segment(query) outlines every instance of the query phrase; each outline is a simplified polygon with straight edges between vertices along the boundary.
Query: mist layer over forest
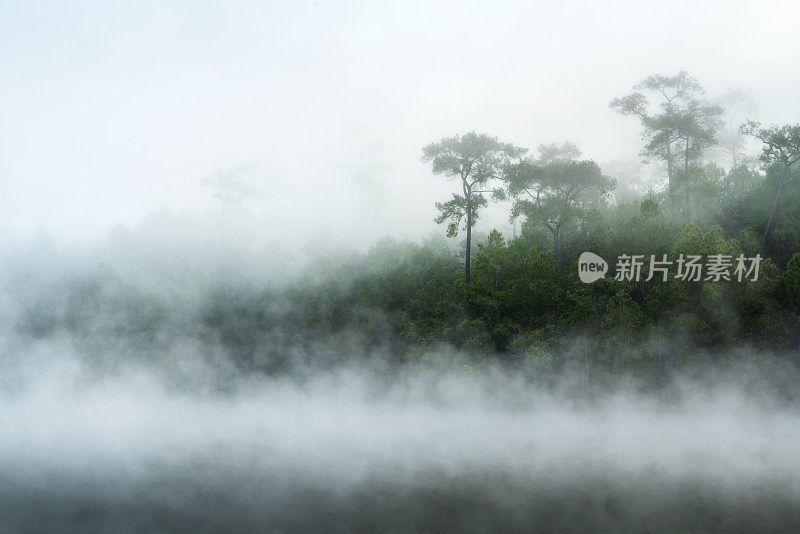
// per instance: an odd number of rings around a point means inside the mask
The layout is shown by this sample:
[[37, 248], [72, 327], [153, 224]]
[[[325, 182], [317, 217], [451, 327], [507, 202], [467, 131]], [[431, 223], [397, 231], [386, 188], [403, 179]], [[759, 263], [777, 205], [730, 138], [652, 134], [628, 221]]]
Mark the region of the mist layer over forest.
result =
[[[658, 367], [659, 339], [649, 334], [629, 349], [626, 367], [603, 351], [602, 344], [577, 331], [498, 352], [493, 346], [413, 339], [404, 329], [406, 324], [377, 304], [341, 299], [366, 282], [386, 284], [380, 273], [420, 261], [464, 275], [457, 259], [441, 239], [419, 245], [388, 243], [363, 256], [325, 257], [273, 280], [256, 274], [260, 265], [282, 272], [265, 258], [253, 254], [168, 257], [137, 247], [135, 259], [108, 244], [75, 252], [34, 241], [3, 257], [3, 369], [0, 450], [3, 526], [8, 531], [80, 532], [135, 531], [383, 531], [674, 530], [790, 530], [797, 524], [800, 495], [796, 474], [798, 453], [797, 368], [778, 350], [733, 344], [713, 351], [683, 339], [673, 341]], [[411, 286], [430, 287], [420, 270]]]
[[[258, 253], [226, 242], [222, 217], [218, 243], [204, 247], [165, 245], [119, 229], [102, 241], [71, 248], [45, 238], [9, 241], [0, 259], [2, 362], [0, 433], [0, 509], [4, 529], [12, 532], [379, 531], [792, 531], [800, 520], [799, 441], [800, 255], [797, 250], [797, 126], [765, 127], [750, 121], [738, 132], [763, 141], [760, 161], [742, 156], [729, 168], [703, 159], [717, 122], [673, 145], [684, 162], [668, 171], [666, 187], [615, 197], [616, 181], [570, 143], [541, 145], [532, 152], [471, 131], [424, 146], [421, 156], [434, 172], [461, 179], [463, 195], [435, 205], [451, 239], [435, 233], [417, 242], [382, 239], [366, 251], [320, 249], [299, 260], [269, 247]], [[728, 258], [726, 274], [700, 276], [601, 276], [590, 284], [580, 280], [580, 253], [587, 250], [611, 260], [638, 253], [652, 275], [656, 260], [682, 266], [691, 258]], [[490, 200], [508, 203], [520, 233], [472, 231]], [[221, 172], [210, 181], [224, 202], [247, 189], [237, 176]], [[648, 80], [671, 87], [697, 83], [682, 73]], [[697, 128], [702, 117], [685, 118], [699, 100], [677, 114]], [[751, 261], [751, 270], [733, 271], [734, 258]], [[656, 145], [662, 132], [641, 121]], [[636, 95], [611, 107], [641, 105]], [[654, 148], [652, 157], [674, 157]], [[709, 104], [702, 113], [722, 113]]]
[[792, 2], [435, 2], [102, 2], [0, 2], [0, 532], [800, 532], [800, 143], [800, 71], [791, 68], [800, 45]]

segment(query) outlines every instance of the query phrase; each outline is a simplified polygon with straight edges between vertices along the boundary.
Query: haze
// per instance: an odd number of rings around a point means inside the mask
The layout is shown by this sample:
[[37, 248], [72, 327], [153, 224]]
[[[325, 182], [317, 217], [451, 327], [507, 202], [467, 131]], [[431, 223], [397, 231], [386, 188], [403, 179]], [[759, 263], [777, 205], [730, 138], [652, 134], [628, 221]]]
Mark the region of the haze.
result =
[[[392, 3], [332, 2], [1, 2], [0, 6], [0, 231], [6, 237], [25, 238], [42, 232], [67, 242], [105, 236], [117, 224], [167, 238], [202, 241], [216, 231], [219, 207], [200, 180], [222, 169], [245, 168], [248, 181], [262, 193], [231, 218], [231, 231], [256, 248], [275, 241], [291, 246], [322, 235], [362, 250], [384, 235], [418, 238], [435, 229], [433, 201], [448, 197], [453, 185], [433, 176], [420, 159], [421, 146], [447, 135], [481, 130], [523, 146], [571, 140], [595, 161], [637, 160], [640, 144], [638, 125], [608, 110], [608, 102], [651, 73], [687, 70], [702, 83], [711, 97], [733, 88], [751, 93], [758, 105], [755, 117], [767, 123], [796, 122], [800, 116], [796, 95], [800, 74], [793, 66], [800, 36], [793, 28], [798, 8], [793, 2], [603, 2], [414, 2]], [[486, 218], [478, 230], [508, 227], [507, 211]]]
[[[799, 8], [792, 2], [213, 2], [0, 1], [0, 532], [796, 532], [800, 521], [800, 129]], [[585, 257], [609, 267], [590, 281], [578, 276]], [[742, 104], [734, 113], [720, 105], [725, 95]]]

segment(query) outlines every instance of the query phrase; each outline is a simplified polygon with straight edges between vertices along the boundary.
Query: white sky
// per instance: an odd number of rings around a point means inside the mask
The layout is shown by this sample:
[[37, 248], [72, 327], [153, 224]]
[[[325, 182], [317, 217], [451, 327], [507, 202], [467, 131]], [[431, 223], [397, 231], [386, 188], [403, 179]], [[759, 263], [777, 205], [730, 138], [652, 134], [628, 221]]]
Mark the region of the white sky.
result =
[[531, 148], [542, 142], [571, 140], [597, 161], [637, 157], [641, 140], [636, 122], [609, 111], [608, 100], [626, 93], [646, 75], [687, 70], [702, 82], [711, 96], [733, 87], [749, 91], [759, 104], [757, 118], [770, 123], [800, 122], [799, 5], [795, 2], [435, 2], [148, 2], [0, 0], [0, 234], [21, 238], [43, 230], [63, 240], [101, 237], [118, 223], [133, 229], [160, 208], [161, 218], [150, 216], [150, 226], [187, 224], [191, 231], [210, 232], [214, 227], [192, 222], [217, 220], [218, 208], [200, 179], [221, 168], [251, 165], [248, 179], [265, 193], [229, 222], [260, 236], [260, 241], [303, 241], [321, 232], [360, 247], [381, 236], [418, 237], [435, 228], [433, 201], [447, 199], [455, 185], [433, 176], [420, 160], [421, 146], [445, 136], [476, 129]]

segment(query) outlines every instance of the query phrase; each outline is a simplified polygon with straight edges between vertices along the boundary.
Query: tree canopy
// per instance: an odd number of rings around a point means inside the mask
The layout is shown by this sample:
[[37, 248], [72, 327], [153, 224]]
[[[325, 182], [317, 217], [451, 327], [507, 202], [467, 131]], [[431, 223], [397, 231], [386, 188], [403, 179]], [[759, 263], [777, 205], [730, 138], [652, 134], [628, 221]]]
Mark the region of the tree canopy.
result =
[[435, 204], [440, 214], [434, 220], [440, 224], [448, 220], [448, 236], [455, 236], [458, 232], [462, 220], [465, 220], [466, 241], [465, 254], [465, 276], [466, 284], [470, 282], [471, 241], [472, 229], [478, 217], [478, 210], [486, 205], [485, 189], [491, 181], [500, 179], [508, 163], [513, 160], [522, 156], [526, 151], [511, 144], [501, 142], [495, 137], [471, 132], [462, 136], [458, 135], [440, 140], [424, 147], [422, 160], [431, 163], [432, 173], [458, 178], [461, 186], [461, 195], [455, 193], [450, 201]]

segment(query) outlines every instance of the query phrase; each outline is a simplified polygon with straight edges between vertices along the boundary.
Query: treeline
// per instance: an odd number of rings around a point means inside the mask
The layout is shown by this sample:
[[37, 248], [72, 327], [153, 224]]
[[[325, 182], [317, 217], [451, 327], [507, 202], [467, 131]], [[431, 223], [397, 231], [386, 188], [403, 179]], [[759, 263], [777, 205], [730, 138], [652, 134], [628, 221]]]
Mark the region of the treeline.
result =
[[[410, 362], [442, 364], [476, 373], [487, 363], [509, 364], [534, 380], [554, 380], [566, 369], [592, 380], [593, 387], [615, 377], [633, 374], [653, 384], [668, 380], [671, 373], [710, 361], [745, 356], [757, 362], [777, 359], [794, 363], [800, 358], [800, 253], [781, 265], [773, 256], [762, 261], [758, 281], [687, 282], [679, 280], [617, 281], [610, 275], [589, 285], [577, 277], [577, 255], [588, 248], [608, 259], [624, 254], [754, 254], [742, 241], [728, 237], [720, 224], [705, 226], [672, 220], [646, 200], [612, 204], [597, 214], [596, 224], [571, 227], [565, 234], [567, 244], [563, 270], [550, 249], [550, 232], [525, 224], [519, 237], [508, 240], [495, 231], [479, 238], [472, 260], [472, 280], [465, 283], [463, 251], [440, 235], [417, 243], [384, 239], [366, 253], [337, 260], [323, 258], [305, 272], [300, 281], [285, 287], [266, 288], [259, 283], [178, 271], [169, 282], [155, 276], [152, 281], [133, 282], [110, 266], [102, 271], [73, 273], [44, 283], [35, 276], [11, 279], [14, 293], [5, 292], [6, 312], [20, 345], [5, 340], [7, 355], [24, 353], [40, 341], [75, 353], [95, 367], [111, 371], [129, 363], [153, 365], [176, 377], [192, 369], [192, 361], [214, 369], [210, 385], [224, 385], [231, 376], [256, 373], [280, 374], [352, 364], [366, 366], [376, 359], [400, 365]], [[762, 176], [753, 191], [770, 190], [769, 176]]]
[[[482, 134], [455, 135], [424, 147], [423, 157], [435, 174], [454, 178], [458, 190], [449, 201], [437, 203], [438, 223], [446, 223], [450, 238], [463, 232], [466, 238], [456, 253], [444, 242], [429, 241], [419, 245], [385, 240], [345, 271], [358, 273], [350, 284], [319, 283], [308, 289], [318, 300], [307, 311], [313, 322], [333, 329], [354, 324], [367, 329], [373, 316], [387, 321], [410, 354], [423, 354], [434, 346], [453, 346], [464, 352], [517, 361], [529, 361], [539, 367], [581, 362], [588, 381], [589, 367], [600, 373], [633, 372], [661, 381], [666, 370], [697, 363], [703, 354], [718, 359], [735, 352], [757, 359], [779, 358], [800, 363], [800, 199], [800, 125], [764, 128], [751, 121], [732, 125], [728, 113], [738, 98], [719, 99], [730, 107], [706, 101], [701, 85], [685, 72], [674, 76], [651, 76], [635, 87], [636, 92], [611, 102], [612, 109], [640, 120], [644, 142], [642, 156], [663, 167], [663, 180], [636, 197], [615, 197], [616, 180], [569, 143], [540, 145], [535, 153]], [[681, 256], [763, 257], [756, 280], [680, 280], [670, 274], [668, 280], [617, 281], [611, 276], [589, 285], [578, 281], [577, 255], [589, 250], [612, 262], [625, 254], [677, 261]], [[511, 217], [522, 222], [521, 235], [508, 240], [495, 230], [473, 247], [473, 228], [482, 208], [494, 200], [511, 200]], [[748, 157], [743, 148], [749, 136], [762, 144], [759, 158]]]
[[[181, 272], [177, 292], [158, 284], [133, 283], [110, 269], [90, 276], [73, 276], [41, 285], [35, 280], [14, 278], [6, 286], [6, 297], [15, 302], [14, 331], [27, 339], [53, 339], [63, 333], [80, 352], [113, 366], [116, 361], [137, 359], [176, 369], [189, 354], [198, 354], [224, 373], [281, 373], [307, 366], [318, 368], [379, 358], [397, 363], [451, 358], [461, 370], [477, 371], [484, 362], [505, 362], [538, 379], [556, 376], [564, 367], [580, 373], [584, 387], [613, 376], [635, 374], [652, 383], [662, 382], [674, 371], [712, 360], [743, 356], [755, 362], [771, 360], [800, 364], [800, 183], [797, 163], [800, 156], [800, 125], [763, 128], [755, 123], [725, 124], [725, 107], [705, 101], [700, 85], [683, 72], [674, 77], [654, 76], [643, 81], [632, 94], [613, 101], [610, 107], [641, 122], [644, 142], [641, 155], [662, 166], [662, 180], [636, 195], [615, 195], [616, 181], [572, 144], [540, 145], [534, 152], [475, 133], [445, 138], [422, 149], [433, 173], [454, 178], [458, 190], [450, 200], [437, 204], [437, 222], [446, 223], [448, 237], [465, 236], [462, 242], [434, 236], [417, 243], [382, 239], [369, 252], [340, 259], [322, 258], [288, 287], [272, 287]], [[660, 280], [616, 280], [613, 275], [615, 259], [626, 254], [677, 260], [682, 255], [717, 255], [762, 257], [757, 280]], [[495, 231], [479, 236], [472, 233], [481, 209], [491, 201], [510, 201], [510, 216], [521, 223], [520, 234], [508, 238]], [[612, 273], [589, 285], [578, 280], [578, 255], [588, 250], [608, 260]], [[761, 142], [760, 158], [748, 157], [744, 151], [746, 135]]]

